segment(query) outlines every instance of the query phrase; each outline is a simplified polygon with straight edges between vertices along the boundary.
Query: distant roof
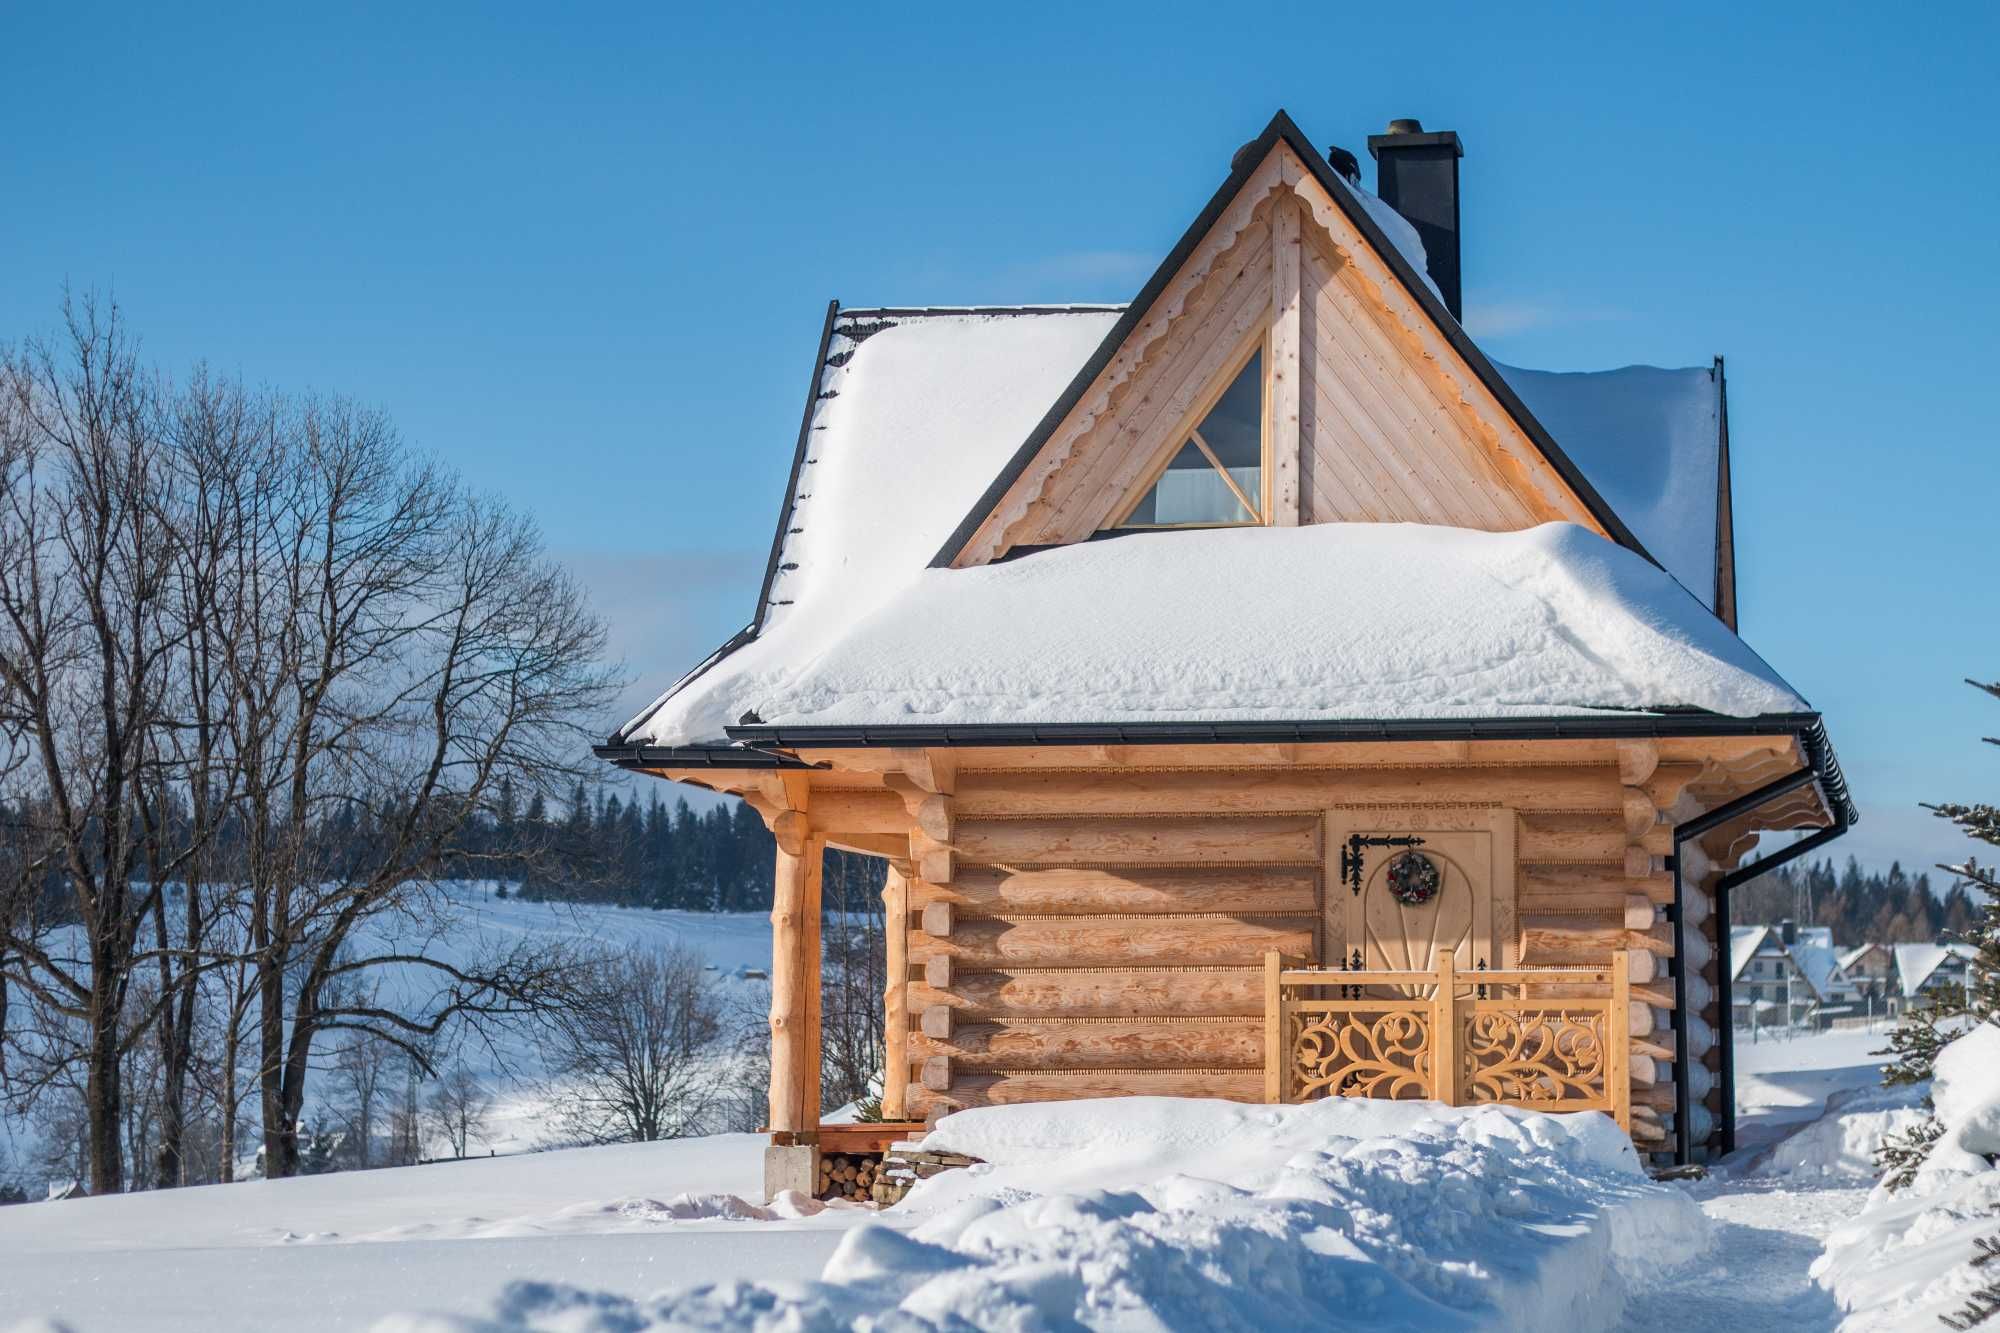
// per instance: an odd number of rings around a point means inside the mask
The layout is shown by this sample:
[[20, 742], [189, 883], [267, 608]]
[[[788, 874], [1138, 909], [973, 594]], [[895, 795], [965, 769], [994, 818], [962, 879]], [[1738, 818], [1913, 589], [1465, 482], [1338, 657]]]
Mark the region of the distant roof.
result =
[[1840, 965], [1844, 971], [1849, 970], [1866, 955], [1872, 950], [1885, 947], [1874, 943], [1865, 943], [1841, 952], [1839, 956]]
[[1838, 959], [1831, 948], [1801, 940], [1788, 949], [1794, 963], [1819, 1000], [1824, 1001], [1833, 999], [1842, 992], [1852, 994], [1853, 986], [1843, 974]]
[[1899, 944], [1894, 946], [1897, 974], [1902, 993], [1906, 998], [1918, 995], [1941, 964], [1954, 957], [1969, 961], [1977, 956], [1977, 950], [1966, 944]]
[[1758, 951], [1771, 928], [1767, 926], [1732, 926], [1730, 937], [1730, 974], [1732, 979], [1740, 976], [1743, 970]]

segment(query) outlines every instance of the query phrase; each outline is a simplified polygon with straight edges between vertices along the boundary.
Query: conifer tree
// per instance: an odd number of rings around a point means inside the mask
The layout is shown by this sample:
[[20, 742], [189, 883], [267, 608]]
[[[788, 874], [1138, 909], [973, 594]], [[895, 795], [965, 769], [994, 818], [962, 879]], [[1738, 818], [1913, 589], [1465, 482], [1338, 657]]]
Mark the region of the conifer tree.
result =
[[[1892, 1034], [1888, 1054], [1895, 1058], [1883, 1071], [1887, 1087], [1929, 1080], [1938, 1051], [1965, 1030], [1963, 1024], [1944, 1025], [1959, 1014], [1975, 1022], [2000, 1022], [2000, 877], [1970, 856], [1963, 863], [1939, 867], [1979, 889], [1985, 897], [1972, 927], [1962, 937], [1979, 951], [1971, 962], [1970, 987], [1951, 996], [1939, 995], [1930, 1006], [1909, 1009]], [[1885, 1171], [1884, 1183], [1893, 1191], [1909, 1183], [1944, 1129], [1933, 1113], [1905, 1133], [1885, 1135], [1876, 1163]], [[2000, 810], [1991, 804], [1925, 803], [1939, 817], [1949, 820], [1973, 839], [2000, 847]], [[2000, 698], [2000, 683], [1968, 682], [1994, 698]], [[1935, 1110], [1928, 1095], [1923, 1102], [1927, 1113]], [[2000, 739], [1985, 736], [1986, 743], [2000, 745]]]

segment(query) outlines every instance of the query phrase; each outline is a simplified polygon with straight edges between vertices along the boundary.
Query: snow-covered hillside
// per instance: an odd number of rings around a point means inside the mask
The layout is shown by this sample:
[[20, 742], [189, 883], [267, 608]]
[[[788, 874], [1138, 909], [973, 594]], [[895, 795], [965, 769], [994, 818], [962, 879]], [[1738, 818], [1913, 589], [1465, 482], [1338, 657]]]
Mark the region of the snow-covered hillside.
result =
[[[628, 951], [681, 944], [706, 956], [725, 1011], [731, 1022], [752, 1022], [768, 1008], [768, 981], [761, 976], [771, 961], [771, 929], [768, 915], [661, 911], [554, 902], [532, 902], [495, 895], [496, 883], [465, 883], [444, 886], [454, 906], [452, 931], [445, 935], [426, 934], [421, 944], [428, 956], [458, 962], [499, 951], [521, 941]], [[495, 1104], [478, 1149], [502, 1154], [548, 1146], [547, 1062], [540, 1031], [523, 1023], [499, 1027], [496, 1040], [470, 1040], [460, 1047], [460, 1061], [475, 1072], [494, 1095]], [[385, 969], [384, 988], [419, 990], [436, 984], [433, 976], [423, 969]], [[358, 950], [394, 941], [392, 918], [372, 923]]]
[[[681, 944], [705, 956], [727, 1025], [756, 1024], [768, 1007], [769, 982], [761, 975], [770, 965], [770, 923], [767, 915], [644, 910], [564, 902], [524, 902], [495, 881], [463, 881], [435, 885], [436, 909], [408, 915], [388, 913], [359, 925], [351, 946], [357, 956], [407, 952], [462, 966], [521, 944], [625, 952]], [[459, 1028], [454, 1045], [440, 1055], [440, 1064], [463, 1064], [492, 1098], [492, 1106], [469, 1151], [503, 1154], [547, 1148], [552, 1138], [545, 1032], [525, 1020], [497, 1020], [476, 1033]], [[17, 1183], [38, 1197], [46, 1184], [62, 1184], [35, 1173], [38, 1149], [32, 1124], [23, 1119], [0, 1116], [0, 1184]], [[385, 1000], [419, 1011], [440, 984], [440, 974], [418, 965], [384, 964], [366, 974]], [[309, 1089], [306, 1123], [323, 1122], [338, 1096], [331, 1079], [323, 1075]], [[328, 1033], [315, 1042], [316, 1060], [327, 1065], [344, 1036]], [[447, 1145], [431, 1142], [426, 1150], [442, 1156]], [[247, 1155], [239, 1167], [247, 1173], [255, 1164]]]

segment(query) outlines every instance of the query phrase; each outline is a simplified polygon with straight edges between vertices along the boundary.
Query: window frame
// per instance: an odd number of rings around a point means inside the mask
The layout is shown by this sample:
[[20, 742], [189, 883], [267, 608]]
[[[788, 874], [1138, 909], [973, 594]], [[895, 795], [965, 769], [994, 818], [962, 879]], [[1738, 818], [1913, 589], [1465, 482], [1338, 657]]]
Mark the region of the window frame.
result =
[[[1272, 526], [1272, 461], [1270, 332], [1268, 324], [1247, 336], [1194, 405], [1177, 421], [1164, 446], [1112, 511], [1113, 517], [1100, 526], [1099, 532], [1143, 532]], [[1231, 387], [1253, 357], [1260, 357], [1260, 378], [1258, 511], [1249, 522], [1209, 522], [1133, 524], [1129, 521], [1196, 430]]]

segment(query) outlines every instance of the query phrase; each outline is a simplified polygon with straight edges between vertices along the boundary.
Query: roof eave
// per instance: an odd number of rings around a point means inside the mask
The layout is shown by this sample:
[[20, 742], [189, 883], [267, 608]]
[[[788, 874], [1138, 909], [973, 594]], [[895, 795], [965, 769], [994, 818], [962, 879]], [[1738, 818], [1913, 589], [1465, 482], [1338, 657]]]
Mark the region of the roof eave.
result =
[[1819, 713], [1808, 712], [1739, 717], [1689, 710], [1648, 715], [1434, 719], [1367, 719], [1162, 723], [1088, 723], [943, 725], [918, 723], [796, 726], [761, 724], [727, 727], [728, 742], [691, 746], [604, 745], [595, 748], [596, 757], [633, 769], [692, 767], [812, 767], [791, 751], [823, 749], [1190, 744], [1273, 744], [1460, 740], [1625, 739], [1687, 738], [1787, 734], [1798, 738], [1830, 814], [1850, 825], [1859, 818]]

